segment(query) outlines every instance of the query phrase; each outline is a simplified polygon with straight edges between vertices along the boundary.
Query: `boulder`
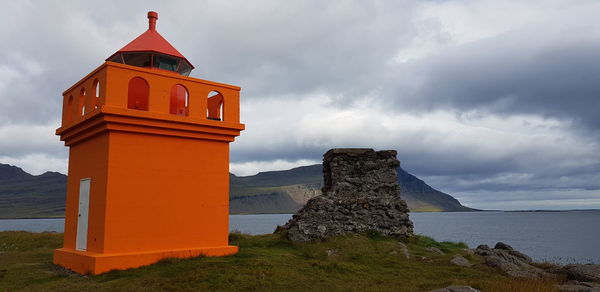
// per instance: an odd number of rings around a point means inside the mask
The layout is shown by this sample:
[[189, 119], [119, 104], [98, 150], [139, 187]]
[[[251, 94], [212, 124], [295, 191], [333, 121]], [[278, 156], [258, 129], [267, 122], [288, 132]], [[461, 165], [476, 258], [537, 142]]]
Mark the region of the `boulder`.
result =
[[475, 254], [482, 256], [485, 260], [485, 264], [491, 267], [497, 268], [509, 275], [514, 277], [535, 278], [546, 277], [550, 276], [547, 272], [532, 265], [532, 259], [526, 255], [515, 250], [509, 245], [502, 243], [497, 243], [494, 248], [490, 248], [486, 245], [480, 245], [474, 250]]
[[509, 254], [521, 259], [526, 262], [529, 263], [533, 263], [532, 259], [528, 256], [520, 252], [513, 249], [510, 245], [500, 242], [499, 242], [495, 245], [494, 249], [504, 250], [508, 252]]
[[397, 168], [400, 164], [396, 157], [396, 151], [391, 150], [383, 151], [375, 151], [371, 149], [330, 149], [324, 156], [323, 162], [324, 184], [321, 195], [311, 199], [283, 226], [279, 226], [275, 232], [285, 232], [290, 240], [297, 241], [308, 241], [322, 239], [332, 236], [373, 231], [384, 235], [402, 237], [406, 238], [413, 233], [413, 225], [409, 218], [407, 205], [400, 197], [399, 187], [397, 181]]
[[585, 282], [595, 282], [600, 283], [600, 265], [596, 264], [573, 264], [569, 265], [563, 266], [563, 270], [567, 275], [568, 279], [575, 280]]
[[467, 259], [462, 256], [458, 255], [451, 260], [451, 263], [458, 266], [467, 267], [471, 267], [472, 265]]
[[494, 248], [496, 249], [513, 250], [514, 250], [511, 246], [505, 243], [501, 242], [497, 242]]

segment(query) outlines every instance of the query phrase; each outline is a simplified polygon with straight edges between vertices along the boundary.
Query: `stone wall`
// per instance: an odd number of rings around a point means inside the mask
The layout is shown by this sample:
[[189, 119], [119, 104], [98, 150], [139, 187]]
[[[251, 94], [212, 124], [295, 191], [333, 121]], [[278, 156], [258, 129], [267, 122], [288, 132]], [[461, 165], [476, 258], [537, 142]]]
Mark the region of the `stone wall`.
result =
[[394, 150], [378, 151], [371, 149], [330, 149], [324, 156], [323, 162], [324, 184], [322, 195], [309, 200], [305, 206], [294, 215], [292, 219], [283, 226], [278, 227], [278, 232], [286, 231], [289, 238], [295, 241], [307, 241], [325, 238], [330, 236], [354, 233], [360, 233], [373, 230], [386, 235], [404, 237], [412, 234], [413, 225], [409, 218], [407, 205], [400, 197], [396, 168], [400, 165]]

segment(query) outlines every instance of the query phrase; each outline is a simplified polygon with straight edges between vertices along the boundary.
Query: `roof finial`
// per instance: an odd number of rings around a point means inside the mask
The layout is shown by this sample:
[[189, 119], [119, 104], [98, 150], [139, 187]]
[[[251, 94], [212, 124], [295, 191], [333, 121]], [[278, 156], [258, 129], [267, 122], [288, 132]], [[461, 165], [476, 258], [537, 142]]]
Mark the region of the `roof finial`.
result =
[[149, 30], [154, 31], [156, 30], [156, 22], [158, 18], [158, 13], [153, 11], [149, 11], [147, 16], [149, 20]]

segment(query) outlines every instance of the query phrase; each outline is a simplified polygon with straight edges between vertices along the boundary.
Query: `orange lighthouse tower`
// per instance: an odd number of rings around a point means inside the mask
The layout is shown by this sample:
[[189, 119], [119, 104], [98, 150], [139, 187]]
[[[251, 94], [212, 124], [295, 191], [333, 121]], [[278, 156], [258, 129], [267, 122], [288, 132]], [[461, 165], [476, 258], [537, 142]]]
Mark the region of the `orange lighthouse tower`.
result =
[[245, 127], [239, 120], [239, 87], [188, 77], [193, 65], [156, 31], [157, 12], [148, 12], [149, 29], [133, 41], [111, 56], [100, 66], [64, 92], [62, 125], [56, 132], [69, 148], [69, 163], [63, 248], [57, 249], [54, 254], [54, 263], [80, 273], [98, 274], [115, 269], [125, 269], [150, 264], [167, 257], [219, 256], [237, 253], [237, 247], [228, 245], [229, 171], [229, 146]]

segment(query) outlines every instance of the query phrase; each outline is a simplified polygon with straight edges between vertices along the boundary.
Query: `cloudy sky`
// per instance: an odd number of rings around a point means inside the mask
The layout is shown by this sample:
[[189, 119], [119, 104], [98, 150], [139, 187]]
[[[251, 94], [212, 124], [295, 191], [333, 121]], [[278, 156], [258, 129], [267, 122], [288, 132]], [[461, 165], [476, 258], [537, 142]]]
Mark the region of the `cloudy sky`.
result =
[[61, 115], [62, 92], [95, 68], [110, 55], [147, 29], [146, 11], [159, 11], [158, 31], [197, 67], [190, 76], [242, 86], [242, 119], [247, 128], [231, 147], [231, 171], [241, 176], [320, 162], [323, 152], [332, 147], [369, 147], [379, 149], [396, 149], [403, 168], [471, 207], [491, 209], [569, 208], [600, 208], [600, 13], [600, 1], [467, 1], [126, 1], [3, 1], [0, 15], [0, 162], [15, 165], [37, 175], [49, 170], [66, 173], [67, 151], [54, 133]]

